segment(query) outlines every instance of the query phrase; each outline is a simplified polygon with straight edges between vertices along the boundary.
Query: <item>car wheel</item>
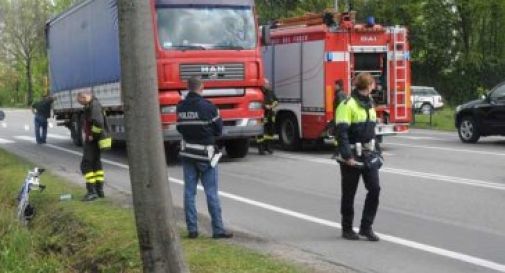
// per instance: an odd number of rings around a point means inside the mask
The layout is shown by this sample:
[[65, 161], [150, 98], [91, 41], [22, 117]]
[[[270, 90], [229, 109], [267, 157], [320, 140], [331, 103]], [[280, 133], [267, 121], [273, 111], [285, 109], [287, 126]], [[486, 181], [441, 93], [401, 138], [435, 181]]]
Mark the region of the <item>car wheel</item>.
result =
[[459, 125], [458, 130], [458, 134], [462, 142], [467, 143], [476, 143], [480, 137], [477, 124], [474, 118], [469, 116], [465, 117], [463, 117]]
[[420, 111], [421, 113], [427, 115], [432, 113], [433, 111], [433, 106], [431, 104], [427, 103], [426, 103], [421, 106]]

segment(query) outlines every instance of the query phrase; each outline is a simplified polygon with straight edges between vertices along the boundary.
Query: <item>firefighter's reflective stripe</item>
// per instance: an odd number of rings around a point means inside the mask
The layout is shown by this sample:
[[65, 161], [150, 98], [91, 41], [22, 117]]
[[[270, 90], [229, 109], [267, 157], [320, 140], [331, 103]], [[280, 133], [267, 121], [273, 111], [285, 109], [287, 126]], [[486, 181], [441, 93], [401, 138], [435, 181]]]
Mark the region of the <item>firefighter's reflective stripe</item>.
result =
[[[357, 103], [355, 98], [352, 97], [340, 103], [339, 107], [337, 107], [335, 117], [335, 122], [338, 126], [339, 123], [345, 123], [350, 125], [354, 123], [361, 123], [367, 121], [367, 114], [366, 110]], [[369, 108], [369, 120], [374, 121], [376, 120], [376, 112], [374, 108]]]
[[99, 148], [103, 150], [104, 149], [110, 149], [112, 145], [112, 139], [111, 137], [107, 137], [107, 138], [102, 139], [98, 141], [99, 147]]
[[95, 172], [89, 172], [84, 174], [84, 177], [86, 181], [86, 183], [96, 183], [96, 179]]
[[258, 136], [256, 140], [257, 143], [262, 143], [267, 140], [262, 136]]
[[91, 127], [91, 131], [96, 134], [100, 134], [103, 130], [103, 129], [94, 125]]
[[104, 174], [105, 174], [103, 170], [97, 170], [99, 171], [95, 171], [95, 178], [96, 182], [103, 182], [104, 180]]

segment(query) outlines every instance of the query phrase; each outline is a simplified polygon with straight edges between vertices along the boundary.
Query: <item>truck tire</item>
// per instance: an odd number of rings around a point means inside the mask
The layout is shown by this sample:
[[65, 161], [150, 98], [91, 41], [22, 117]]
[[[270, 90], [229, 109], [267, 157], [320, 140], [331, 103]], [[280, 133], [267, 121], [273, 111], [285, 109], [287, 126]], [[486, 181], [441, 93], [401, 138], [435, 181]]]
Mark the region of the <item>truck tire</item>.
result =
[[296, 150], [300, 148], [301, 144], [301, 140], [299, 134], [299, 128], [298, 123], [296, 119], [293, 115], [289, 114], [287, 115], [283, 115], [280, 121], [279, 130], [279, 137], [282, 147], [287, 150]]
[[81, 147], [83, 144], [82, 119], [80, 113], [76, 113], [72, 115], [71, 122], [69, 127], [71, 135], [72, 140], [75, 146]]
[[458, 126], [458, 134], [461, 141], [465, 143], [475, 143], [479, 140], [480, 136], [480, 135], [477, 124], [474, 118], [470, 116], [466, 116], [464, 117], [463, 117]]
[[243, 158], [247, 155], [249, 148], [250, 142], [248, 138], [242, 138], [244, 139], [239, 139], [227, 140], [225, 143], [225, 147], [227, 154], [230, 158]]

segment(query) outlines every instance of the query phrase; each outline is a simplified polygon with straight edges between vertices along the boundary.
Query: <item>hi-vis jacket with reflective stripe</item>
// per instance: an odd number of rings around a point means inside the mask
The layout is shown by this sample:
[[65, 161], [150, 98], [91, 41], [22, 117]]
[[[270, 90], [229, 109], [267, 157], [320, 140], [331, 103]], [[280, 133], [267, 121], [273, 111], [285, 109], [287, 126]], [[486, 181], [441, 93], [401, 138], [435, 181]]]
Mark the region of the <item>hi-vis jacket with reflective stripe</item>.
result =
[[335, 119], [337, 130], [338, 149], [342, 158], [347, 159], [352, 158], [351, 144], [360, 143], [366, 143], [375, 138], [376, 112], [373, 106], [373, 102], [371, 98], [362, 96], [356, 91], [354, 91], [351, 97], [340, 103], [340, 104], [337, 108]]
[[222, 134], [223, 121], [220, 117], [216, 106], [195, 92], [189, 92], [185, 99], [180, 102], [177, 106], [177, 131], [182, 134], [184, 141], [191, 144], [214, 145], [216, 137]]

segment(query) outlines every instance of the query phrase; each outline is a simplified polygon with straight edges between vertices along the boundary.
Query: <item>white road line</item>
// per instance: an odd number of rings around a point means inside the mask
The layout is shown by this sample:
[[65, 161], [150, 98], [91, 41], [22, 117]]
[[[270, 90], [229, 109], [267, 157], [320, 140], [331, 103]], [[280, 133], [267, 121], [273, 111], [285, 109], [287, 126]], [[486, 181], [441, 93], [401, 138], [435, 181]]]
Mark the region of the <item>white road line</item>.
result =
[[424, 149], [428, 149], [439, 150], [455, 152], [468, 153], [484, 155], [503, 156], [505, 156], [505, 153], [499, 153], [482, 151], [463, 149], [450, 148], [444, 147], [432, 146], [416, 145], [408, 144], [392, 143], [388, 142], [384, 144], [386, 145], [401, 146], [413, 148]]
[[443, 139], [432, 137], [415, 136], [410, 136], [399, 135], [391, 137], [394, 138], [400, 138], [414, 140], [443, 140]]
[[55, 139], [66, 140], [70, 140], [70, 136], [67, 136], [55, 134], [48, 133], [50, 134], [47, 134], [47, 137]]
[[1, 122], [1, 127], [3, 128], [7, 128], [7, 123], [5, 122]]
[[8, 144], [15, 143], [14, 141], [6, 139], [0, 138], [0, 144]]
[[[452, 259], [501, 272], [505, 272], [505, 265], [491, 261], [441, 248], [432, 246], [425, 244], [381, 233], [377, 233], [383, 240], [395, 244], [411, 248]], [[309, 222], [337, 229], [341, 229], [341, 225], [339, 223], [312, 216], [276, 206], [254, 200], [227, 192], [219, 191], [219, 195], [232, 200], [285, 215], [289, 216]], [[50, 144], [45, 145], [51, 148], [78, 156], [82, 156], [82, 153]], [[105, 159], [101, 159], [104, 163], [126, 169], [130, 169], [128, 165]], [[181, 180], [173, 177], [169, 177], [169, 181], [181, 185], [185, 183]], [[33, 139], [33, 138], [25, 136], [19, 139]], [[203, 190], [201, 186], [199, 186], [199, 190]]]
[[[470, 179], [463, 178], [459, 177], [448, 176], [430, 173], [413, 171], [409, 170], [402, 169], [388, 168], [382, 168], [379, 172], [413, 177], [417, 177], [427, 179], [438, 181], [446, 182], [456, 184], [460, 184], [478, 187], [488, 188], [493, 189], [505, 191], [505, 184], [480, 180]], [[322, 164], [338, 166], [337, 162], [329, 159], [310, 157], [276, 153], [275, 156], [288, 159], [299, 160]]]
[[35, 138], [34, 137], [26, 136], [14, 136], [15, 140], [16, 139], [27, 141], [35, 141]]

